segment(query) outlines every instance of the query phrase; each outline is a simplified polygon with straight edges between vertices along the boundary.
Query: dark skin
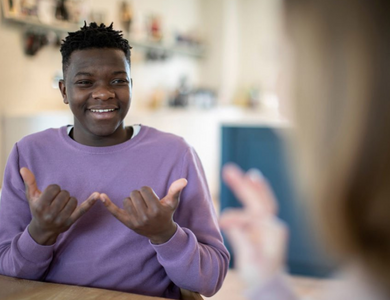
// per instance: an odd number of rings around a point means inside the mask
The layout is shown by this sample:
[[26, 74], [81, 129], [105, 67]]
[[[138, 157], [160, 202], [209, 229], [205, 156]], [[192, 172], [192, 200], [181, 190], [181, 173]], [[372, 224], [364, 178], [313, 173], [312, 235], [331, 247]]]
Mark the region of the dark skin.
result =
[[[64, 103], [69, 105], [74, 117], [74, 127], [71, 137], [78, 143], [89, 146], [100, 147], [116, 145], [124, 142], [132, 137], [132, 130], [125, 127], [123, 121], [129, 109], [131, 101], [132, 85], [130, 74], [130, 65], [121, 49], [91, 49], [74, 51], [70, 58], [70, 63], [59, 85]], [[166, 196], [160, 200], [151, 187], [143, 187], [139, 190], [133, 191], [123, 202], [123, 209], [115, 205], [106, 194], [94, 193], [78, 207], [77, 200], [57, 185], [50, 185], [42, 193], [38, 188], [33, 173], [26, 168], [22, 168], [20, 172], [26, 186], [26, 196], [29, 202], [32, 215], [32, 220], [29, 226], [29, 233], [38, 244], [47, 245], [54, 244], [60, 234], [66, 231], [100, 199], [110, 213], [126, 226], [139, 234], [149, 238], [152, 243], [159, 244], [167, 242], [176, 232], [176, 225], [173, 219], [173, 215], [179, 203], [180, 193], [187, 184], [187, 180], [183, 178], [179, 179], [172, 183]]]
[[143, 187], [139, 190], [132, 191], [130, 196], [124, 199], [123, 204], [123, 210], [113, 203], [106, 194], [101, 194], [100, 198], [109, 212], [115, 216], [122, 223], [137, 233], [146, 237], [154, 244], [161, 244], [167, 242], [175, 233], [177, 227], [173, 220], [173, 215], [178, 206], [181, 192], [187, 184], [187, 180], [182, 178], [173, 182], [170, 187], [166, 196], [160, 200], [151, 187]]
[[38, 244], [45, 245], [51, 245], [55, 243], [59, 235], [67, 230], [94, 205], [101, 194], [95, 192], [79, 206], [76, 198], [70, 196], [69, 192], [63, 190], [57, 185], [50, 185], [42, 192], [38, 189], [35, 178], [32, 172], [26, 168], [22, 168], [20, 172], [25, 184], [26, 190], [26, 195], [30, 208], [32, 219], [29, 225], [28, 230], [30, 235]]
[[132, 85], [129, 62], [127, 61], [124, 53], [119, 49], [93, 48], [95, 49], [77, 50], [72, 53], [70, 59], [70, 63], [64, 74], [64, 80], [59, 81], [59, 87], [65, 104], [68, 104], [74, 116], [73, 139], [81, 144], [89, 146], [100, 147], [116, 145], [124, 142], [131, 138], [132, 132], [126, 128], [123, 121], [128, 112], [131, 103]]

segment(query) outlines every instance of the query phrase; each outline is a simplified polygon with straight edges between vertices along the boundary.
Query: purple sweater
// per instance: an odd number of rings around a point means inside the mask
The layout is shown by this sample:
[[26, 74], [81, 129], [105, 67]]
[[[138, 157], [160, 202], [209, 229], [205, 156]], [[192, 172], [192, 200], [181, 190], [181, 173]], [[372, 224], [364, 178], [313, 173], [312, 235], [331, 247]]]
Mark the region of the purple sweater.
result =
[[[67, 136], [66, 127], [50, 129], [25, 137], [14, 146], [6, 166], [0, 208], [0, 274], [29, 279], [118, 290], [141, 294], [179, 299], [180, 293], [179, 288], [195, 291], [206, 296], [212, 296], [221, 286], [228, 268], [229, 255], [223, 243], [201, 162], [194, 150], [181, 138], [143, 125], [137, 136], [121, 144], [107, 147], [92, 147], [79, 144]], [[170, 185], [175, 180], [183, 177], [188, 180], [188, 184], [181, 194], [180, 203], [174, 215], [174, 220], [178, 224], [176, 233], [168, 242], [155, 246], [145, 237], [137, 234], [129, 229], [109, 213], [102, 203], [98, 202], [66, 232], [60, 235], [55, 244], [50, 246], [39, 245], [30, 237], [27, 228], [31, 220], [31, 214], [25, 195], [24, 183], [19, 173], [20, 167], [27, 167], [35, 174], [38, 188], [44, 190], [49, 184], [57, 184], [82, 202], [94, 191], [106, 193], [117, 206], [122, 207], [122, 201], [134, 190], [146, 186], [151, 186], [160, 198], [165, 196]]]

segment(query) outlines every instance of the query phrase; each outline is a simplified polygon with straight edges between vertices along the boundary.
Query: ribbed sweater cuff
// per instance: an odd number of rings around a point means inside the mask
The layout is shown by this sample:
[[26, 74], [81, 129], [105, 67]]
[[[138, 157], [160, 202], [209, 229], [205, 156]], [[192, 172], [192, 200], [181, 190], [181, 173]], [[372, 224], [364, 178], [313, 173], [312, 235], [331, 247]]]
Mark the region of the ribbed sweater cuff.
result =
[[48, 246], [37, 244], [30, 235], [27, 227], [21, 235], [18, 242], [18, 249], [21, 256], [29, 262], [38, 263], [52, 259], [53, 249], [54, 251], [54, 245], [50, 245]]

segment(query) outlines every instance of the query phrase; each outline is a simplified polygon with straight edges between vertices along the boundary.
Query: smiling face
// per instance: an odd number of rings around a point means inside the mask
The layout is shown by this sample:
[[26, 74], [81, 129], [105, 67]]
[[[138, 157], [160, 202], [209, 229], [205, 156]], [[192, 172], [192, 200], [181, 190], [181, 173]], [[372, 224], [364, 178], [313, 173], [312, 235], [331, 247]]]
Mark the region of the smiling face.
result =
[[104, 48], [93, 48], [95, 49], [77, 50], [72, 53], [70, 59], [70, 63], [64, 75], [64, 80], [59, 83], [64, 103], [69, 104], [71, 110], [74, 116], [74, 120], [73, 139], [82, 144], [92, 146], [108, 146], [122, 143], [128, 139], [128, 133], [123, 123], [123, 121], [130, 107], [132, 89], [129, 62], [126, 60], [124, 52], [118, 49]]

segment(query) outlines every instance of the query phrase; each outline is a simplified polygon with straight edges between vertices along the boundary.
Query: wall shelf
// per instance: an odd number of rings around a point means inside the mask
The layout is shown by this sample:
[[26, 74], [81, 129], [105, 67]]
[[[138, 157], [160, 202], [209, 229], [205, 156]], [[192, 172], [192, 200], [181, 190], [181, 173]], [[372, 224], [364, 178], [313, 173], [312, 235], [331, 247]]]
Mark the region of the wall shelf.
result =
[[157, 42], [140, 40], [133, 39], [131, 36], [126, 36], [131, 46], [136, 49], [139, 48], [145, 50], [151, 50], [160, 51], [172, 54], [177, 54], [189, 56], [196, 58], [201, 58], [205, 56], [205, 48], [201, 46], [191, 46], [176, 44], [171, 45]]
[[10, 23], [23, 25], [26, 28], [32, 28], [37, 30], [48, 31], [53, 31], [59, 34], [62, 33], [66, 33], [70, 31], [74, 31], [80, 28], [76, 25], [68, 22], [62, 21], [57, 21], [54, 23], [49, 24], [41, 22], [37, 17], [27, 16], [20, 17], [12, 16], [4, 16], [4, 20]]
[[[133, 38], [128, 33], [123, 36], [127, 38], [130, 44], [135, 50], [163, 52], [167, 54], [179, 55], [183, 55], [195, 58], [201, 58], [205, 56], [205, 48], [202, 46], [195, 46], [176, 44], [168, 44], [161, 42], [157, 42], [146, 40], [138, 40]], [[37, 17], [22, 16], [24, 17], [8, 15], [3, 12], [3, 16], [4, 20], [10, 23], [22, 25], [26, 28], [36, 29], [38, 31], [52, 31], [58, 34], [62, 34], [78, 30], [80, 25], [64, 21], [56, 21], [49, 24], [41, 22]]]

